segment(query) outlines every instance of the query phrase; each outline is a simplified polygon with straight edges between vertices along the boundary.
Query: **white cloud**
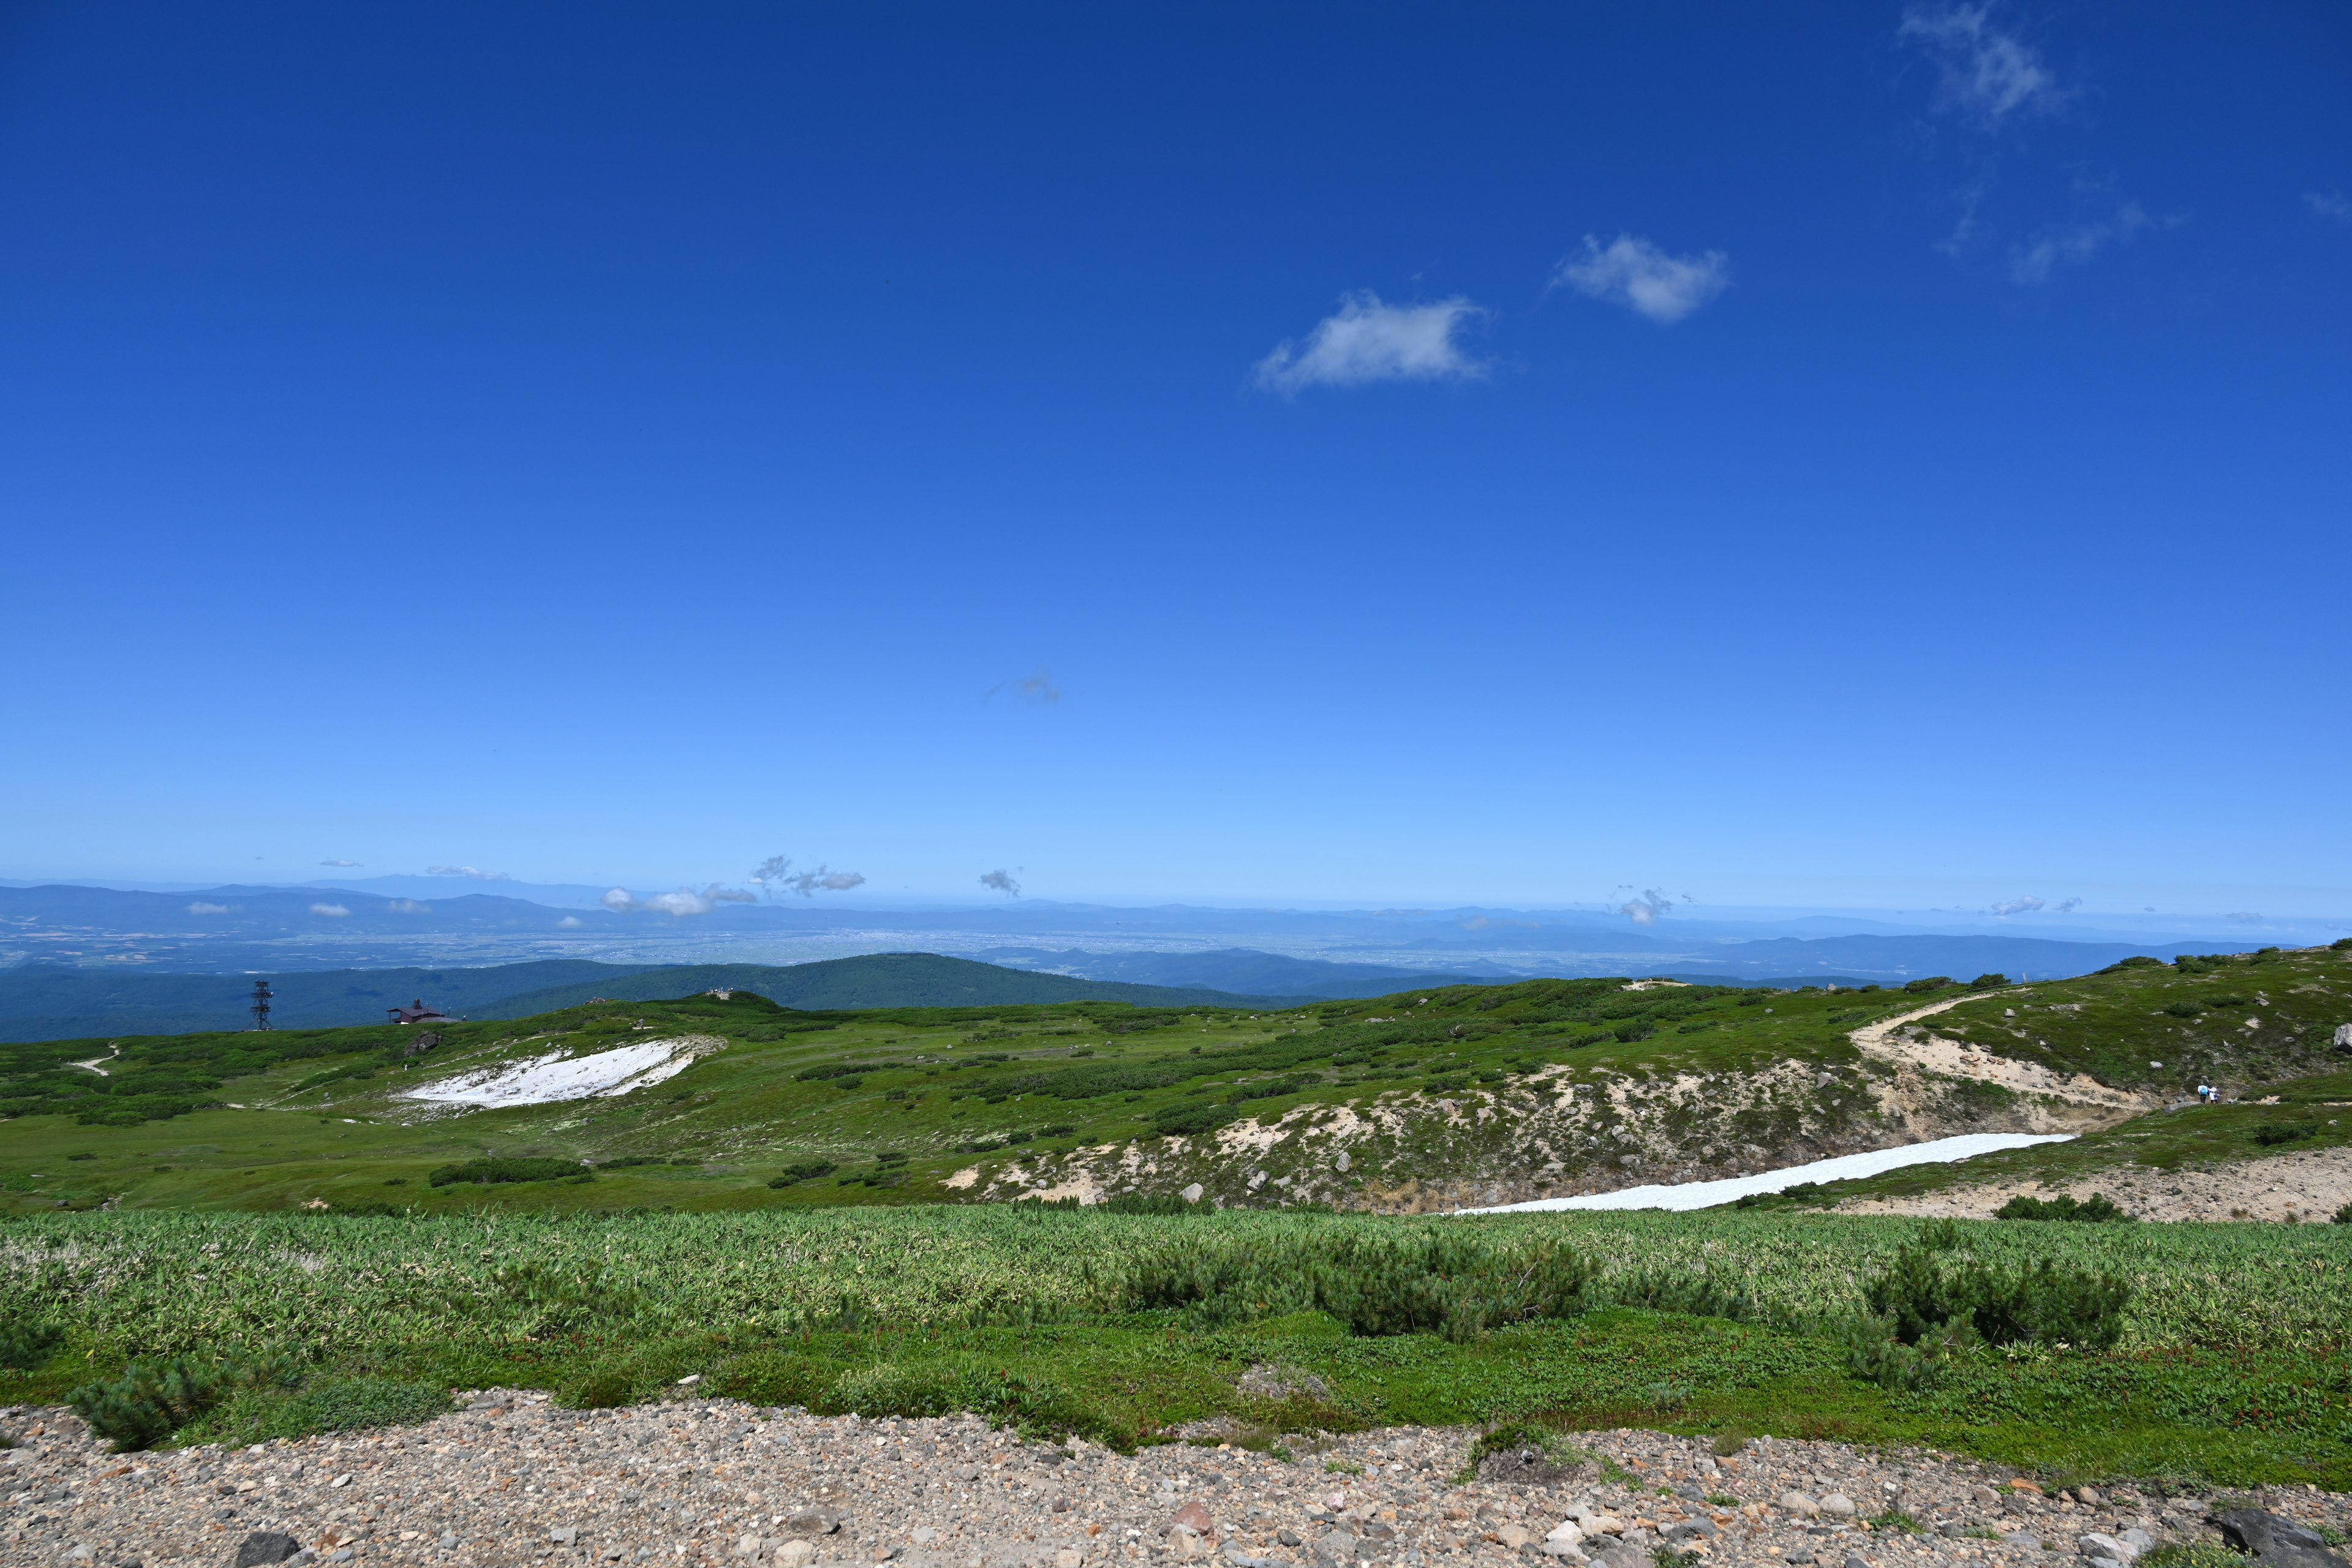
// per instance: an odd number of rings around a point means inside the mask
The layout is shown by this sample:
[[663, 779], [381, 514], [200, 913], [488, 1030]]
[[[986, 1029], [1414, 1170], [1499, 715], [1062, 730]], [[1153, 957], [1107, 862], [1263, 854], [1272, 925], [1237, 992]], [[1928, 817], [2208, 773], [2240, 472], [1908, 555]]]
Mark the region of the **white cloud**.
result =
[[1570, 286], [1591, 297], [1621, 304], [1654, 321], [1667, 324], [1683, 319], [1717, 296], [1730, 283], [1727, 255], [1712, 250], [1700, 256], [1674, 257], [1645, 239], [1622, 234], [1604, 248], [1593, 236], [1585, 236], [1583, 254], [1564, 258], [1555, 269], [1550, 286]]
[[309, 912], [316, 915], [332, 918], [347, 918], [351, 912], [347, 907], [340, 904], [321, 902], [314, 902], [309, 906]]
[[2341, 189], [2324, 193], [2315, 191], [2305, 193], [2305, 200], [2315, 216], [2342, 226], [2352, 226], [2352, 201]]
[[337, 868], [353, 868], [358, 866], [362, 863], [347, 858], [326, 859], [319, 863], [321, 867]]
[[2044, 900], [2037, 897], [2026, 896], [2018, 899], [1998, 903], [1990, 907], [1990, 912], [1998, 916], [2005, 917], [2018, 913], [2037, 911], [2044, 908]]
[[1626, 916], [1636, 925], [1644, 926], [1654, 925], [1672, 910], [1674, 900], [1660, 889], [1650, 889], [1621, 906], [1619, 912]]
[[2012, 281], [2028, 286], [2047, 282], [2059, 264], [2083, 265], [2111, 243], [2126, 244], [2155, 222], [2137, 202], [2125, 202], [2109, 217], [2045, 228], [2026, 244], [2011, 247], [2010, 274]]
[[415, 900], [404, 899], [396, 899], [389, 901], [386, 907], [391, 912], [414, 913], [429, 913], [431, 908], [429, 904]]
[[196, 915], [213, 915], [231, 912], [230, 906], [221, 904], [200, 901], [189, 903], [186, 910], [189, 913]]
[[584, 923], [575, 916], [567, 915], [558, 922], [560, 928], [569, 929], [580, 927]]
[[1368, 290], [1344, 296], [1339, 311], [1319, 322], [1302, 343], [1286, 340], [1255, 367], [1255, 379], [1259, 386], [1290, 395], [1313, 384], [1348, 386], [1380, 381], [1470, 379], [1484, 375], [1487, 366], [1468, 357], [1454, 340], [1455, 331], [1468, 319], [1485, 312], [1461, 297], [1421, 306], [1391, 306]]
[[2064, 101], [2054, 75], [2032, 46], [1990, 25], [1990, 5], [1914, 5], [1906, 11], [1897, 37], [1916, 41], [1937, 58], [1941, 69], [1940, 104], [1975, 113], [1988, 125], [1997, 125], [2012, 113], [2046, 111]]
[[511, 877], [506, 873], [481, 870], [469, 866], [437, 866], [427, 868], [425, 874], [430, 876], [458, 877], [491, 881], [511, 880]]
[[620, 912], [652, 910], [682, 917], [709, 913], [719, 903], [756, 902], [756, 895], [745, 890], [723, 888], [714, 884], [698, 891], [682, 887], [674, 892], [653, 895], [641, 900], [623, 888], [614, 888], [602, 896], [600, 901], [605, 908]]

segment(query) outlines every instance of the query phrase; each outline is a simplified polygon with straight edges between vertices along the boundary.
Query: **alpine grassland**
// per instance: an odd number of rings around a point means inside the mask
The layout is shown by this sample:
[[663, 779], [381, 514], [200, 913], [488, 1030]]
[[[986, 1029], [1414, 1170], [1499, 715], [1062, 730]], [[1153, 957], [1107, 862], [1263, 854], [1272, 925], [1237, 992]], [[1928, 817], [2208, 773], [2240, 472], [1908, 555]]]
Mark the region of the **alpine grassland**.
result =
[[[575, 1405], [655, 1400], [680, 1387], [822, 1411], [926, 1415], [969, 1408], [1033, 1430], [1078, 1432], [1124, 1447], [1205, 1430], [1273, 1446], [1287, 1432], [1528, 1420], [1573, 1428], [1629, 1425], [1935, 1445], [2064, 1476], [2352, 1484], [2352, 1237], [2344, 1227], [1937, 1222], [1783, 1213], [1591, 1214], [1432, 1219], [1287, 1212], [1118, 1214], [1028, 1204], [713, 1214], [482, 1212], [425, 1216], [149, 1212], [26, 1216], [0, 1228], [0, 1324], [45, 1353], [0, 1378], [10, 1400], [72, 1397], [130, 1446], [416, 1418], [456, 1387], [544, 1386]], [[1241, 1374], [1265, 1364], [1297, 1373], [1279, 1400], [1247, 1393]]]

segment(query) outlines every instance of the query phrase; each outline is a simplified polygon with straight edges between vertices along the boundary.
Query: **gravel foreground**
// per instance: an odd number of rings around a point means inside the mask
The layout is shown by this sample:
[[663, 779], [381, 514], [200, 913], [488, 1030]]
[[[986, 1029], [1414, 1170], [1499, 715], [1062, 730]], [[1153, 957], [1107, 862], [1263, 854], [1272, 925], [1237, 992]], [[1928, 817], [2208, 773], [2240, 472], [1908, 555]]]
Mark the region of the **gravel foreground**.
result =
[[[1127, 1457], [1090, 1444], [1029, 1444], [973, 1419], [831, 1418], [693, 1398], [604, 1412], [562, 1411], [537, 1392], [488, 1391], [424, 1426], [256, 1446], [115, 1455], [59, 1407], [0, 1409], [0, 1430], [19, 1445], [0, 1454], [0, 1562], [58, 1568], [237, 1568], [239, 1562], [352, 1564], [730, 1564], [832, 1568], [894, 1562], [905, 1568], [1108, 1568], [1113, 1564], [1197, 1561], [1241, 1568], [1416, 1568], [1431, 1564], [1651, 1568], [1662, 1546], [1713, 1563], [1865, 1568], [1937, 1563], [2125, 1568], [2152, 1543], [2220, 1539], [2210, 1498], [2127, 1489], [2048, 1496], [2000, 1467], [1921, 1451], [1874, 1453], [1833, 1443], [1762, 1439], [1719, 1459], [1706, 1441], [1633, 1429], [1577, 1435], [1576, 1442], [1603, 1461], [1554, 1466], [1534, 1449], [1488, 1457], [1478, 1479], [1458, 1485], [1475, 1429], [1394, 1428], [1339, 1437], [1292, 1462], [1235, 1447], [1171, 1443]], [[2298, 1487], [2232, 1498], [2311, 1525], [2352, 1530], [2352, 1498]], [[1885, 1518], [1898, 1510], [1917, 1522], [1914, 1534]]]

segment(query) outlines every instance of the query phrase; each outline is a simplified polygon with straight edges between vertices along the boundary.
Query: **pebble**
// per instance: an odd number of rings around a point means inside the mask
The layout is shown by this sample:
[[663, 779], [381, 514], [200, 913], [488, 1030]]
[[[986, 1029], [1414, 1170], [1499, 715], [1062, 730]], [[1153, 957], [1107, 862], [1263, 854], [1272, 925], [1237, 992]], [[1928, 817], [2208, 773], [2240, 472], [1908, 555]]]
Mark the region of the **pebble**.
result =
[[[22, 1445], [0, 1452], [0, 1563], [66, 1568], [312, 1568], [317, 1564], [430, 1568], [841, 1568], [890, 1562], [906, 1568], [1123, 1568], [1199, 1563], [1205, 1568], [1651, 1568], [1660, 1546], [1694, 1553], [1706, 1564], [1864, 1568], [2053, 1568], [2065, 1559], [2125, 1567], [2163, 1542], [2221, 1540], [2202, 1500], [2113, 1486], [2048, 1497], [2002, 1467], [1915, 1450], [1866, 1452], [1832, 1443], [1759, 1439], [1733, 1456], [1713, 1455], [1706, 1441], [1633, 1429], [1579, 1434], [1573, 1441], [1621, 1466], [1623, 1479], [1584, 1467], [1552, 1483], [1456, 1482], [1475, 1430], [1399, 1427], [1297, 1445], [1296, 1462], [1221, 1445], [1167, 1444], [1125, 1457], [1088, 1443], [1029, 1443], [973, 1419], [826, 1418], [694, 1396], [689, 1385], [663, 1404], [612, 1411], [563, 1412], [535, 1393], [490, 1390], [426, 1426], [370, 1434], [115, 1456], [59, 1408], [0, 1410], [0, 1428]], [[2257, 1494], [2257, 1505], [2291, 1521], [2352, 1530], [2352, 1497], [2278, 1487]]]

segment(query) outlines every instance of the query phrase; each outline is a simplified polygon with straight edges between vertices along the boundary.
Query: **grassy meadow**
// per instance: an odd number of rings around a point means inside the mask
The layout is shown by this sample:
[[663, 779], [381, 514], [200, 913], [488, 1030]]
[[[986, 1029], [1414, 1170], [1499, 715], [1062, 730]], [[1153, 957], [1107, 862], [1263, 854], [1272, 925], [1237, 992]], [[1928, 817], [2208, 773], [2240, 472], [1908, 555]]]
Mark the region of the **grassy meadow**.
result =
[[[1121, 1215], [1028, 1205], [753, 1214], [485, 1214], [384, 1218], [188, 1213], [59, 1214], [15, 1221], [0, 1233], [0, 1335], [45, 1349], [0, 1382], [5, 1398], [58, 1398], [80, 1384], [173, 1357], [261, 1370], [183, 1425], [182, 1436], [246, 1438], [337, 1424], [350, 1408], [434, 1408], [448, 1388], [504, 1384], [548, 1387], [575, 1405], [657, 1399], [681, 1380], [766, 1404], [880, 1414], [978, 1408], [1008, 1422], [1132, 1446], [1221, 1417], [1246, 1441], [1282, 1447], [1290, 1434], [1399, 1423], [1519, 1420], [1934, 1444], [2064, 1476], [2352, 1484], [2351, 1227], [1976, 1223], [1949, 1232], [1950, 1257], [2000, 1270], [2047, 1261], [2134, 1285], [2111, 1349], [2030, 1342], [1953, 1353], [1918, 1387], [1860, 1375], [1838, 1324], [1867, 1318], [1870, 1286], [1929, 1230], [1916, 1221], [1766, 1213], [1598, 1214], [1433, 1221], [1310, 1214]], [[1297, 1281], [1319, 1258], [1434, 1240], [1461, 1281], [1507, 1282], [1554, 1258], [1580, 1260], [1577, 1296], [1474, 1331], [1319, 1311], [1298, 1298]], [[1223, 1271], [1215, 1300], [1150, 1306], [1139, 1283], [1208, 1258]], [[1317, 1374], [1328, 1392], [1269, 1402], [1241, 1391], [1239, 1373], [1265, 1362]]]

